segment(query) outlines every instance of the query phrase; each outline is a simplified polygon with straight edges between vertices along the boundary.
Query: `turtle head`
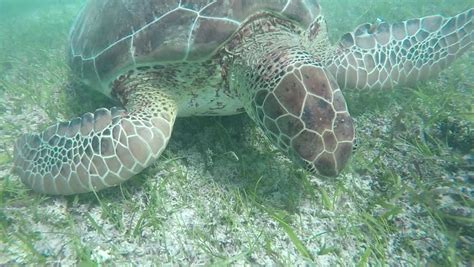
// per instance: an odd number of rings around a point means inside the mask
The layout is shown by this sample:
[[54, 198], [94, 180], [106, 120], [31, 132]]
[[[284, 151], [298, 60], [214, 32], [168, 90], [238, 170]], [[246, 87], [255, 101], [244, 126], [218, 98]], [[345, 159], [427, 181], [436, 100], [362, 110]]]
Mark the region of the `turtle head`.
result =
[[226, 51], [232, 51], [233, 59], [230, 65], [229, 87], [237, 92], [248, 113], [258, 124], [271, 141], [294, 160], [314, 173], [326, 176], [337, 176], [346, 164], [350, 156], [354, 139], [354, 129], [345, 101], [337, 83], [330, 73], [325, 69], [317, 51], [306, 45], [310, 43], [324, 45], [324, 41], [316, 42], [326, 35], [323, 17], [318, 16], [308, 30], [306, 37], [287, 30], [292, 28], [291, 22], [273, 17], [266, 17], [249, 23], [250, 26], [244, 26], [229, 42]]
[[349, 115], [345, 101], [341, 92], [333, 77], [322, 67], [313, 64], [298, 64], [288, 70], [270, 91], [264, 90], [257, 91], [254, 99], [257, 121], [269, 138], [295, 161], [301, 164], [311, 172], [325, 176], [337, 176], [346, 164], [351, 154], [354, 138], [354, 130], [352, 120]]

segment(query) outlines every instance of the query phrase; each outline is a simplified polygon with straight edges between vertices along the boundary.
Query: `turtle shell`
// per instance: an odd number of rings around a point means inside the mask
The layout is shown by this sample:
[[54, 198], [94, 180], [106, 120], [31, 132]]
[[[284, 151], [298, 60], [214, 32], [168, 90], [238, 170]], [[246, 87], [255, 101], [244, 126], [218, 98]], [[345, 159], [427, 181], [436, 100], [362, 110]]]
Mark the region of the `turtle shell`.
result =
[[105, 90], [109, 82], [128, 69], [138, 66], [176, 62], [205, 60], [211, 57], [239, 27], [248, 17], [262, 11], [270, 11], [292, 19], [306, 28], [320, 12], [317, 0], [192, 0], [89, 0], [77, 18], [71, 30], [70, 37], [70, 53], [69, 58], [72, 69], [87, 83], [98, 89]]

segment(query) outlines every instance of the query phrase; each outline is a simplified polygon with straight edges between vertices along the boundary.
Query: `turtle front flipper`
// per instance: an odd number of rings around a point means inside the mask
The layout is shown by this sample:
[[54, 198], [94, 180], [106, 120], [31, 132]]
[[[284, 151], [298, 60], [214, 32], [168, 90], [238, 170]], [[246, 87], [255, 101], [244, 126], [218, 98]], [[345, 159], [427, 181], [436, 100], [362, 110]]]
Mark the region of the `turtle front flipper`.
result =
[[398, 23], [390, 24], [384, 22], [376, 24], [362, 24], [352, 32], [345, 34], [335, 48], [332, 55], [324, 63], [337, 80], [341, 88], [355, 88], [359, 89], [382, 88], [390, 88], [398, 85], [409, 84], [426, 78], [439, 72], [464, 52], [469, 49], [474, 41], [474, 25], [473, 21], [474, 9], [470, 9], [453, 17], [446, 18], [439, 15], [429, 16], [417, 19], [413, 19]]
[[119, 184], [137, 174], [156, 160], [165, 148], [170, 136], [176, 115], [176, 105], [167, 97], [156, 92], [150, 93], [135, 92], [128, 96], [127, 110], [115, 108], [110, 110], [102, 108], [67, 122], [59, 123], [48, 128], [40, 134], [27, 134], [18, 139], [15, 146], [14, 159], [15, 169], [23, 182], [34, 190], [41, 193], [67, 195], [92, 191], [96, 191]]

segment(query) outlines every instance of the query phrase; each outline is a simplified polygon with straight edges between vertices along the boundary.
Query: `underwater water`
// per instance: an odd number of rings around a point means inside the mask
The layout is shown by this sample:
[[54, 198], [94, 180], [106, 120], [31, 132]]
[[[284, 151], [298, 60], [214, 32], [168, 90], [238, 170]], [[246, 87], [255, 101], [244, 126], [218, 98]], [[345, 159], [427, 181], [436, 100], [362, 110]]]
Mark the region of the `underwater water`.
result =
[[[357, 147], [343, 172], [336, 177], [329, 178], [311, 174], [292, 162], [266, 138], [264, 134], [246, 114], [221, 117], [199, 117], [177, 118], [167, 149], [154, 164], [122, 185], [98, 192], [67, 196], [52, 196], [34, 192], [22, 183], [18, 174], [12, 171], [15, 141], [24, 133], [39, 132], [59, 121], [65, 121], [102, 107], [110, 108], [121, 104], [87, 87], [72, 72], [66, 60], [70, 27], [86, 1], [44, 0], [0, 0], [0, 265], [88, 264], [133, 265], [171, 264], [196, 265], [293, 265], [314, 264], [320, 266], [349, 265], [437, 265], [441, 266], [472, 265], [474, 250], [474, 138], [473, 123], [474, 54], [471, 48], [439, 74], [426, 80], [388, 90], [358, 90], [344, 89], [343, 93], [356, 128]], [[321, 0], [320, 5], [327, 21], [330, 42], [336, 43], [342, 35], [363, 23], [395, 22], [435, 14], [453, 16], [474, 6], [471, 1], [351, 0]]]

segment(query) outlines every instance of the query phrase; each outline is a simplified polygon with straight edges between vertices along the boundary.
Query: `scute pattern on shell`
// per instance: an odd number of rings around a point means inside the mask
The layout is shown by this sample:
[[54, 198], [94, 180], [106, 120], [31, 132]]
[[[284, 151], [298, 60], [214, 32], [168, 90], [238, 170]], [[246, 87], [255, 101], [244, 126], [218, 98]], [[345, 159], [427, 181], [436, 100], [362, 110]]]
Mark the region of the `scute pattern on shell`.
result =
[[308, 26], [320, 12], [317, 0], [273, 0], [261, 1], [239, 0], [202, 0], [198, 1], [184, 0], [159, 0], [154, 1], [136, 0], [103, 0], [99, 1], [91, 0], [82, 11], [71, 31], [70, 63], [73, 69], [89, 84], [104, 86], [110, 81], [130, 66], [158, 62], [195, 61], [209, 58], [238, 28], [247, 17], [260, 11], [270, 11], [281, 14], [299, 23], [304, 27]]

